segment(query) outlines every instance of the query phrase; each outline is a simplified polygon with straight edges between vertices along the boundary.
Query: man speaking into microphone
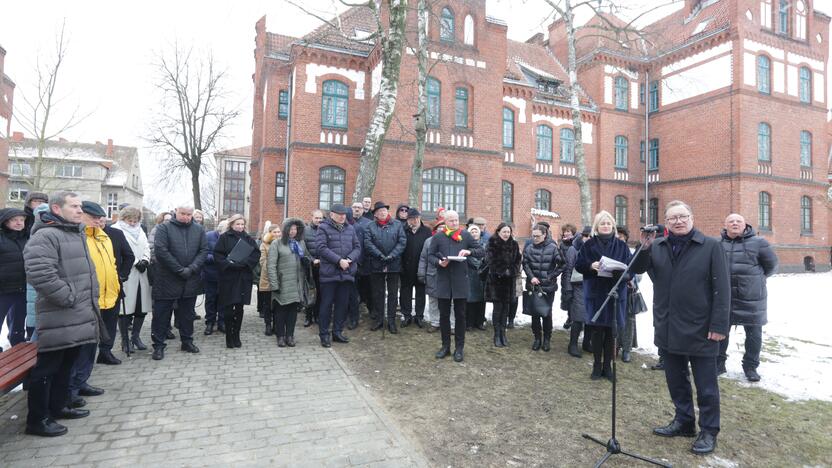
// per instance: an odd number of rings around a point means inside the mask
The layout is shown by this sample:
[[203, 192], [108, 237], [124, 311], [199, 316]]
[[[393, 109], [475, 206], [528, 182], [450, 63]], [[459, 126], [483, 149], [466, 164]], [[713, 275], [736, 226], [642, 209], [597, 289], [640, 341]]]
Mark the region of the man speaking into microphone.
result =
[[695, 415], [691, 388], [688, 376], [688, 364], [690, 364], [696, 389], [700, 415], [700, 432], [691, 449], [694, 454], [710, 454], [716, 447], [716, 438], [720, 428], [720, 404], [716, 360], [719, 353], [719, 343], [728, 334], [730, 310], [730, 278], [724, 253], [718, 240], [708, 237], [694, 228], [694, 218], [690, 207], [682, 201], [671, 201], [665, 211], [665, 221], [668, 232], [666, 237], [655, 239], [655, 232], [642, 232], [642, 241], [644, 248], [634, 262], [632, 269], [634, 273], [648, 273], [654, 285], [653, 303], [655, 343], [664, 359], [667, 386], [675, 408], [675, 418], [666, 426], [654, 428], [654, 434], [666, 437], [694, 437], [696, 433]]

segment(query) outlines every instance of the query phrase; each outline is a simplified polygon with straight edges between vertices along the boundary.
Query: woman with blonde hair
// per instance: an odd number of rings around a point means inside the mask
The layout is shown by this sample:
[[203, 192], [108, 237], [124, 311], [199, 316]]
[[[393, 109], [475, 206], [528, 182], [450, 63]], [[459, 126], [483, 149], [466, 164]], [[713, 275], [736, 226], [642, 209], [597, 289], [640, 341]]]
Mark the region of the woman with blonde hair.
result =
[[[151, 288], [148, 276], [148, 269], [151, 257], [150, 248], [147, 237], [141, 227], [142, 211], [138, 208], [128, 205], [119, 212], [119, 220], [111, 226], [123, 232], [128, 244], [132, 250], [135, 259], [127, 280], [122, 283], [122, 290], [124, 307], [118, 322], [122, 339], [122, 348], [125, 353], [131, 352], [131, 344], [138, 350], [146, 350], [146, 345], [139, 339], [143, 323], [147, 314], [151, 312], [152, 308]], [[131, 329], [131, 337], [127, 335]]]
[[[236, 214], [228, 219], [228, 230], [220, 236], [214, 249], [214, 258], [218, 271], [218, 308], [223, 311], [226, 330], [226, 347], [231, 348], [241, 348], [240, 331], [243, 315], [243, 306], [251, 303], [251, 294], [254, 275], [253, 271], [259, 260], [260, 253], [255, 242], [245, 231], [246, 221], [242, 215]], [[236, 246], [241, 243], [248, 244], [251, 252], [244, 258], [238, 259], [228, 258]]]
[[274, 328], [276, 324], [274, 318], [274, 309], [271, 298], [271, 288], [269, 282], [268, 268], [267, 264], [270, 245], [275, 240], [280, 239], [282, 233], [280, 225], [275, 223], [270, 225], [267, 232], [263, 236], [260, 245], [260, 258], [259, 262], [260, 268], [260, 277], [258, 283], [258, 291], [257, 302], [264, 319], [265, 325], [265, 336], [272, 336], [274, 332]]
[[[614, 350], [613, 333], [613, 314], [616, 306], [611, 301], [606, 305], [596, 321], [591, 320], [605, 300], [618, 279], [620, 272], [614, 272], [612, 277], [599, 276], [601, 258], [606, 257], [626, 264], [630, 262], [632, 255], [626, 243], [616, 237], [616, 223], [614, 218], [608, 211], [601, 211], [595, 216], [590, 237], [582, 246], [576, 260], [575, 269], [583, 275], [586, 328], [590, 331], [594, 360], [591, 377], [594, 381], [604, 377], [612, 380], [611, 364]], [[614, 316], [618, 326], [625, 323], [627, 296], [627, 281], [622, 281], [618, 288], [617, 314]]]

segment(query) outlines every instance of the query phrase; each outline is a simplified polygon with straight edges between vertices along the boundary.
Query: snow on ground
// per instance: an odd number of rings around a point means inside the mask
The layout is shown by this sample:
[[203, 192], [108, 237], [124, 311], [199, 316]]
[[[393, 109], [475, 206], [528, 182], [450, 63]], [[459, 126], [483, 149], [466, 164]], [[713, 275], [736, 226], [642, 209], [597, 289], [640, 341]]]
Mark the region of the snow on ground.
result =
[[[757, 385], [782, 395], [791, 400], [816, 399], [832, 402], [832, 314], [832, 300], [826, 295], [832, 293], [832, 272], [811, 274], [792, 274], [776, 275], [768, 279], [768, 324], [763, 327], [763, 345], [759, 370], [762, 379], [759, 383], [753, 384], [746, 382], [741, 363], [744, 347], [744, 328], [732, 326], [727, 361], [728, 378], [735, 379], [748, 386]], [[653, 344], [652, 310], [637, 315], [638, 342], [640, 346], [635, 351], [657, 357], [657, 349]], [[652, 309], [652, 282], [646, 274], [639, 283], [645, 300]], [[554, 301], [555, 327], [561, 327], [566, 318], [566, 313], [559, 310], [559, 292]], [[530, 324], [530, 317], [518, 313], [518, 323]]]

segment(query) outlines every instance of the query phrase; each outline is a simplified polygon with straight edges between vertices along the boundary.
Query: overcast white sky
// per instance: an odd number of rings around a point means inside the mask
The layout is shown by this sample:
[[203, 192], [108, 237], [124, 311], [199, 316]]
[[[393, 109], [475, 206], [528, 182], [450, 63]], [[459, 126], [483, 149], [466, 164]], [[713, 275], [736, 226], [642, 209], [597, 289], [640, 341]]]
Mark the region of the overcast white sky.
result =
[[[175, 41], [192, 45], [197, 49], [211, 49], [217, 62], [227, 67], [235, 102], [243, 112], [221, 146], [234, 147], [249, 145], [250, 139], [254, 34], [254, 23], [265, 14], [269, 31], [300, 37], [320, 23], [282, 0], [220, 1], [213, 0], [195, 1], [146, 0], [141, 2], [30, 0], [5, 2], [0, 27], [0, 45], [7, 50], [5, 72], [16, 82], [15, 101], [17, 110], [23, 106], [22, 94], [31, 95], [36, 75], [34, 71], [38, 57], [47, 57], [52, 53], [56, 32], [65, 18], [69, 39], [69, 48], [58, 91], [64, 100], [60, 107], [66, 111], [78, 107], [91, 115], [84, 122], [64, 135], [69, 140], [91, 142], [112, 139], [117, 144], [139, 147], [144, 163], [142, 168], [146, 192], [152, 189], [156, 173], [144, 141], [158, 96], [154, 87], [153, 55]], [[487, 15], [507, 20], [511, 39], [524, 40], [545, 27], [550, 11], [542, 0], [487, 0]], [[333, 10], [333, 0], [302, 0], [303, 4], [328, 16]], [[816, 8], [832, 14], [832, 0], [815, 0]], [[627, 0], [635, 8], [656, 2], [645, 0]], [[22, 130], [22, 125], [13, 121], [12, 130]]]

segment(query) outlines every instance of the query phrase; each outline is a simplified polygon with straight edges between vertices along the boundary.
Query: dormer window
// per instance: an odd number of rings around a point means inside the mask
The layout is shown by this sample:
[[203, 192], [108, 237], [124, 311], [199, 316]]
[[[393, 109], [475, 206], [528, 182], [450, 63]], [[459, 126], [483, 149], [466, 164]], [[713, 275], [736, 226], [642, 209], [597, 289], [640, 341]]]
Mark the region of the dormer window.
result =
[[545, 93], [551, 94], [555, 94], [557, 92], [558, 84], [557, 82], [551, 80], [539, 79], [537, 82], [537, 87], [538, 91]]

